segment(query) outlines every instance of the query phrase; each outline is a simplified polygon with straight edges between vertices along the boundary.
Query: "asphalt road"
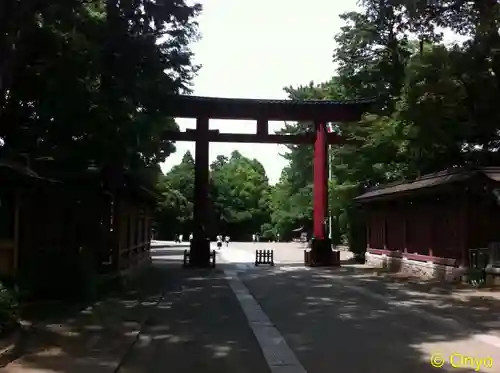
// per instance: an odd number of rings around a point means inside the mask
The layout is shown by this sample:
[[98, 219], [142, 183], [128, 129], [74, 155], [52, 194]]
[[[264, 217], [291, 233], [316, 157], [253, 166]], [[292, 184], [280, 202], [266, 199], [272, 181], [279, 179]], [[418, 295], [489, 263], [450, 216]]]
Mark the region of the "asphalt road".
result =
[[[310, 373], [340, 372], [345, 373], [427, 373], [439, 371], [450, 372], [500, 372], [500, 339], [497, 334], [500, 327], [498, 310], [481, 306], [458, 303], [446, 293], [428, 293], [415, 291], [405, 285], [385, 282], [360, 266], [354, 268], [346, 266], [341, 269], [307, 269], [302, 266], [303, 247], [296, 244], [270, 243], [231, 243], [229, 247], [221, 249], [219, 256], [224, 263], [221, 267], [239, 270], [238, 276], [291, 349], [306, 371]], [[253, 267], [254, 250], [272, 248], [278, 263], [275, 268]], [[181, 253], [184, 248], [178, 246], [170, 249], [172, 254]], [[160, 255], [155, 254], [156, 260], [162, 260]], [[343, 259], [348, 259], [348, 254], [343, 254]]]

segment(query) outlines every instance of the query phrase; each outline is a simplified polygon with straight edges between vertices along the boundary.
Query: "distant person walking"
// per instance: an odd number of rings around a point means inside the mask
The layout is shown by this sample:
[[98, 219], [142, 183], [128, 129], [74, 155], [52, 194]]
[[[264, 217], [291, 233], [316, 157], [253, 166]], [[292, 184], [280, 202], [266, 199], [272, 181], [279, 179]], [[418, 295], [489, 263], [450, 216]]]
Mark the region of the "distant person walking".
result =
[[220, 250], [222, 246], [222, 235], [217, 235], [217, 248]]
[[227, 235], [226, 234], [225, 239], [226, 247], [228, 247], [230, 239], [231, 238]]
[[179, 243], [182, 243], [183, 241], [183, 234], [180, 234], [179, 237]]
[[190, 243], [192, 243], [192, 242], [194, 238], [193, 233], [190, 233], [189, 238]]
[[256, 234], [252, 234], [252, 242], [255, 243], [256, 241]]
[[277, 242], [280, 242], [280, 234], [278, 233], [277, 232], [276, 237]]

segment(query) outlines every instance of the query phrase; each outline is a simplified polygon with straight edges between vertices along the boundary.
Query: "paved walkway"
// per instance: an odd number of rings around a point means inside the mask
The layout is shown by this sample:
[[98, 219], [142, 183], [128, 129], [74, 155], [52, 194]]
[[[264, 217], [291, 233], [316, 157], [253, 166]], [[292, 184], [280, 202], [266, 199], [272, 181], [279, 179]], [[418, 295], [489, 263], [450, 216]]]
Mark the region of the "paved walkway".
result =
[[[311, 373], [330, 372], [435, 372], [437, 368], [431, 365], [431, 355], [437, 355], [435, 365], [440, 365], [439, 357], [447, 360], [439, 370], [470, 372], [477, 371], [500, 372], [500, 312], [500, 302], [494, 298], [473, 303], [472, 296], [463, 298], [468, 291], [461, 290], [461, 296], [451, 287], [430, 286], [426, 284], [413, 284], [409, 286], [375, 276], [374, 271], [362, 266], [347, 266], [342, 269], [308, 269], [301, 265], [296, 246], [276, 245], [275, 250], [285, 264], [275, 268], [249, 267], [238, 271], [238, 276], [274, 326], [305, 371]], [[242, 250], [250, 250], [248, 244], [240, 244], [238, 248]]]
[[[162, 245], [154, 251], [155, 264], [148, 282], [143, 286], [121, 297], [104, 301], [71, 320], [55, 325], [47, 325], [45, 331], [31, 341], [24, 356], [0, 370], [7, 373], [76, 372], [194, 372], [346, 373], [395, 373], [466, 372], [500, 372], [499, 303], [469, 303], [457, 298], [452, 290], [443, 288], [430, 289], [383, 280], [364, 268], [308, 269], [301, 266], [302, 249], [292, 245], [275, 244], [276, 255], [281, 263], [273, 268], [250, 266], [250, 256], [241, 252], [253, 253], [255, 246], [236, 243], [218, 253], [221, 262], [216, 270], [181, 269], [183, 246]], [[431, 355], [436, 355], [434, 365], [443, 365], [437, 369], [431, 365]], [[238, 254], [227, 254], [231, 250]]]
[[149, 286], [158, 290], [145, 294], [138, 289], [123, 297], [107, 300], [81, 313], [73, 319], [56, 324], [46, 325], [42, 332], [31, 337], [22, 357], [0, 369], [4, 373], [47, 373], [154, 372], [219, 373], [223, 372], [266, 373], [269, 369], [258, 343], [232, 290], [222, 271], [187, 269], [181, 267], [181, 250], [177, 252], [163, 252], [154, 264], [154, 270], [157, 274], [154, 279], [157, 283]]
[[[404, 291], [380, 288], [376, 291], [368, 287], [366, 282], [355, 279], [347, 273], [319, 270], [312, 271], [299, 268], [289, 270], [263, 270], [240, 273], [240, 277], [306, 369], [308, 373], [333, 372], [391, 372], [424, 373], [436, 370], [430, 364], [431, 355], [439, 353], [445, 356], [457, 353], [476, 358], [493, 358], [494, 362], [500, 362], [500, 339], [491, 334], [485, 324], [475, 324], [469, 319], [465, 325], [452, 319], [451, 311], [441, 312], [442, 304], [432, 303], [417, 297], [410, 303]], [[475, 309], [470, 311], [471, 316], [486, 322], [494, 317], [488, 311]], [[498, 372], [498, 366], [489, 369], [485, 368], [479, 371]], [[458, 371], [448, 365], [441, 370]], [[471, 372], [475, 370], [470, 368], [462, 371]]]
[[56, 317], [52, 320], [45, 319], [38, 321], [36, 317], [30, 320], [32, 324], [26, 336], [17, 347], [20, 357], [3, 367], [1, 371], [6, 373], [85, 372], [112, 372], [120, 363], [123, 357], [134, 342], [151, 309], [156, 305], [162, 295], [163, 288], [159, 285], [164, 279], [164, 272], [157, 268], [151, 270], [148, 274], [139, 280], [126, 292], [114, 295], [78, 312], [57, 312], [61, 314], [73, 314], [72, 317]]

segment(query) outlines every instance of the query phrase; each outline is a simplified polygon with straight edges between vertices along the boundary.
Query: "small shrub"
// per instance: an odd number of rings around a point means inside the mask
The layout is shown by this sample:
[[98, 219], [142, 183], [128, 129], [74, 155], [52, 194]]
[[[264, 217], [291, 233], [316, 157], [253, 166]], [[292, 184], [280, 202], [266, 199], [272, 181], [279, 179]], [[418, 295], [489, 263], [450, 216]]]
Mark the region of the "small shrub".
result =
[[4, 333], [13, 327], [16, 323], [18, 315], [18, 305], [16, 293], [13, 289], [6, 286], [0, 282], [0, 335]]
[[353, 257], [355, 262], [359, 264], [365, 264], [366, 261], [365, 252], [354, 252], [354, 253]]
[[471, 268], [465, 273], [464, 277], [466, 278], [466, 282], [473, 286], [477, 288], [483, 287], [486, 283], [486, 277], [485, 272], [483, 269], [477, 268]]

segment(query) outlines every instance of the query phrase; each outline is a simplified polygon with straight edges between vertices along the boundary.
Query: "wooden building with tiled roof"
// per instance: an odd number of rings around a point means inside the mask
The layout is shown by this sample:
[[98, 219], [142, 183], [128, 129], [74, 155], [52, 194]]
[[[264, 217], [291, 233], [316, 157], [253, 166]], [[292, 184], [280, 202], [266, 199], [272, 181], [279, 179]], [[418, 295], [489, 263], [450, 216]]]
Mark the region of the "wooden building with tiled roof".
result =
[[450, 280], [458, 279], [469, 266], [471, 250], [488, 247], [491, 243], [500, 241], [499, 219], [500, 215], [500, 168], [496, 167], [469, 169], [459, 168], [426, 175], [411, 181], [395, 183], [368, 190], [354, 199], [363, 211], [366, 233], [366, 258], [368, 263], [386, 266], [389, 263], [397, 269], [424, 277], [445, 277]]
[[32, 292], [39, 296], [59, 295], [74, 286], [70, 279], [79, 280], [76, 272], [86, 265], [101, 278], [122, 277], [131, 274], [151, 262], [150, 252], [153, 212], [158, 196], [133, 174], [123, 169], [112, 172], [91, 166], [84, 172], [61, 171], [61, 167], [37, 167], [36, 171], [28, 165], [11, 161], [0, 161], [0, 279], [15, 282], [30, 278]]

